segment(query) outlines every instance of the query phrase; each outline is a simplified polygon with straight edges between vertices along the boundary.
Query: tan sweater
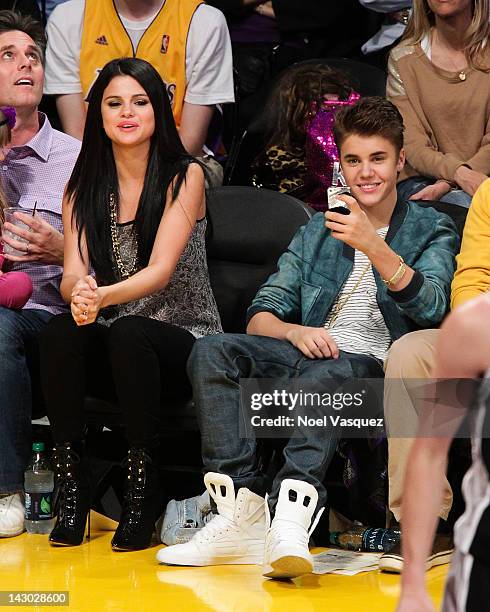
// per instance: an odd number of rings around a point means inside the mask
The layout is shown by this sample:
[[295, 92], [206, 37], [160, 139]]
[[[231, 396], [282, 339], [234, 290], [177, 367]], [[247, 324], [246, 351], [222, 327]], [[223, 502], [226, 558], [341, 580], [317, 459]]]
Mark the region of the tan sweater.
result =
[[[466, 70], [466, 78], [463, 82], [457, 73], [440, 69], [433, 65], [420, 46], [401, 43], [390, 53], [387, 96], [397, 106], [403, 117], [405, 125], [405, 145], [407, 164], [400, 176], [400, 180], [416, 175], [453, 180], [456, 169], [464, 163], [474, 170], [490, 175], [490, 73], [472, 69]], [[490, 52], [489, 48], [487, 65], [490, 65]]]

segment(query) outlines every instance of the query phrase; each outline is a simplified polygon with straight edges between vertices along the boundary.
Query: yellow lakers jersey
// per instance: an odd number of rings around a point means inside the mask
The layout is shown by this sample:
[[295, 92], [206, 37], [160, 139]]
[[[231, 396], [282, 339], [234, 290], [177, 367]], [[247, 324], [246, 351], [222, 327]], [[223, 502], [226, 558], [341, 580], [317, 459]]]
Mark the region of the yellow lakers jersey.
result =
[[136, 49], [123, 25], [112, 0], [85, 0], [85, 4], [80, 61], [80, 79], [85, 100], [91, 88], [101, 70], [107, 62], [120, 57], [138, 57], [151, 63], [160, 74], [166, 86], [176, 123], [179, 127], [186, 88], [186, 42], [192, 16], [203, 0], [166, 0], [158, 13], [142, 37]]

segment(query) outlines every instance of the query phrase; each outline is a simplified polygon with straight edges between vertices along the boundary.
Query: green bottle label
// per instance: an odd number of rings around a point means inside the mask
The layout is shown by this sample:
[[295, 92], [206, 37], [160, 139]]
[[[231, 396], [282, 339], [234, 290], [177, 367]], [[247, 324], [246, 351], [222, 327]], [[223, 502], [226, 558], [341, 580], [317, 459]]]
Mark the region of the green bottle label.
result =
[[33, 492], [31, 493], [25, 492], [25, 520], [34, 521], [45, 520], [49, 520], [53, 518], [52, 507], [52, 492], [42, 493]]
[[51, 495], [49, 495], [49, 499], [45, 496], [41, 497], [40, 508], [42, 513], [45, 514], [51, 514]]

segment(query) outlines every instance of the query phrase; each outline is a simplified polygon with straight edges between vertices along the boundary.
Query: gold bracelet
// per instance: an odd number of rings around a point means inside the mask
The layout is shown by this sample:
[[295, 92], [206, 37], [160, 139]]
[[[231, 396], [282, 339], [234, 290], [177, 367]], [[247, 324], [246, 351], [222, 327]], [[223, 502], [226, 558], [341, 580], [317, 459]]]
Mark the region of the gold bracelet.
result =
[[407, 267], [402, 257], [399, 254], [398, 256], [400, 264], [397, 270], [389, 280], [382, 279], [385, 284], [389, 287], [395, 284], [402, 279], [407, 269]]

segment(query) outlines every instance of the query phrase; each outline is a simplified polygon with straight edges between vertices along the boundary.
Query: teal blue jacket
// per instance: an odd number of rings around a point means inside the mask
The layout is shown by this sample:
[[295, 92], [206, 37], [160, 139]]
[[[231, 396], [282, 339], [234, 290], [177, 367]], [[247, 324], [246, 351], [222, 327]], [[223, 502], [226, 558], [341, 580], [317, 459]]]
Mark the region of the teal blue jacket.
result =
[[[460, 240], [453, 222], [448, 216], [435, 210], [398, 200], [392, 216], [385, 242], [416, 272], [407, 287], [400, 291], [391, 291], [373, 268], [377, 287], [377, 301], [393, 342], [404, 334], [416, 329], [438, 326], [449, 309], [451, 283], [455, 269], [455, 257], [458, 251]], [[278, 268], [260, 288], [247, 312], [247, 320], [260, 311], [270, 312], [283, 321], [315, 327], [321, 327], [353, 268], [354, 249], [331, 236], [331, 231], [325, 228], [323, 213], [318, 213], [296, 233], [287, 250], [279, 259]]]

